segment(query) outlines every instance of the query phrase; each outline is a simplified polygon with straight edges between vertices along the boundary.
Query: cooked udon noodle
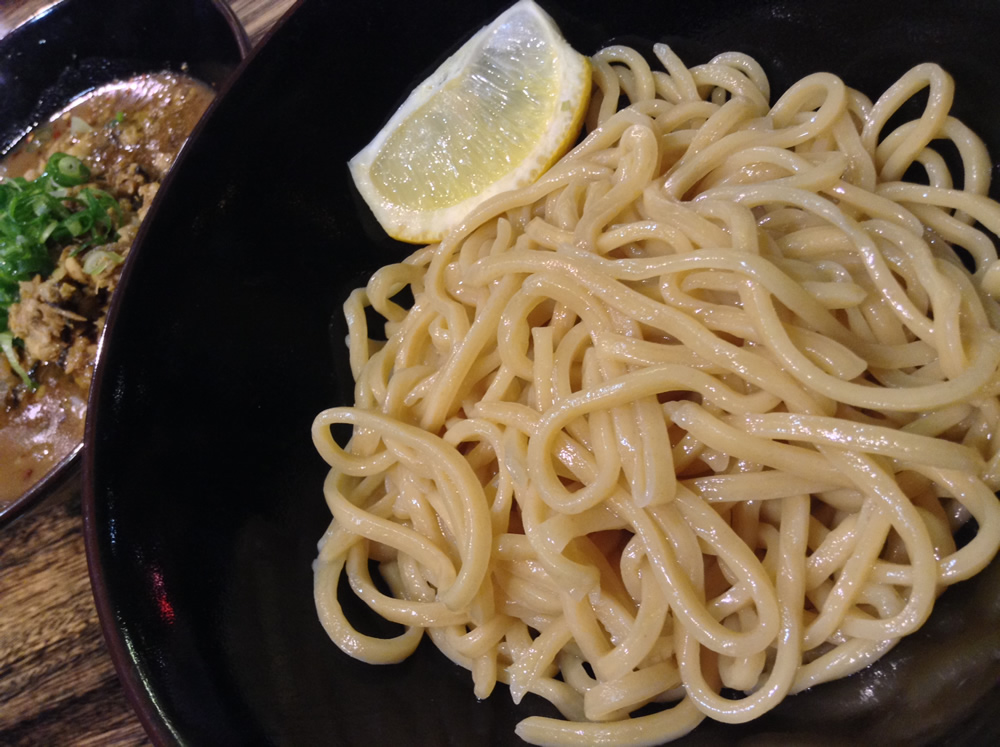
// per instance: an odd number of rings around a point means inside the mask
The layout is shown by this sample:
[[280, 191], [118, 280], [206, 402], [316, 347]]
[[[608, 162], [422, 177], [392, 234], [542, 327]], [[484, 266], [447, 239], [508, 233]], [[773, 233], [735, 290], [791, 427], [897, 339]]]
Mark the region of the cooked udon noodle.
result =
[[[568, 720], [529, 716], [517, 734], [532, 743], [658, 743], [686, 734], [706, 717], [737, 724], [766, 713], [788, 694], [861, 670], [923, 624], [943, 588], [983, 570], [1000, 546], [999, 374], [1000, 273], [990, 233], [1000, 233], [1000, 206], [986, 197], [991, 165], [981, 140], [949, 114], [954, 82], [933, 63], [913, 68], [874, 103], [830, 73], [808, 75], [770, 106], [768, 80], [755, 60], [732, 52], [689, 70], [668, 47], [657, 45], [661, 72], [628, 47], [608, 47], [593, 59], [595, 84], [587, 137], [534, 185], [490, 200], [444, 240], [378, 272], [345, 303], [356, 404], [323, 411], [314, 422], [314, 442], [331, 469], [324, 490], [333, 517], [315, 566], [315, 594], [321, 622], [340, 649], [369, 663], [400, 662], [426, 634], [449, 659], [470, 670], [478, 698], [506, 682], [515, 702], [531, 691], [551, 701]], [[336, 590], [344, 572], [354, 592], [378, 615], [406, 626], [399, 636], [383, 640], [359, 633], [345, 615]], [[887, 123], [907, 101], [927, 91], [920, 118], [887, 130]], [[368, 339], [367, 306], [384, 316], [386, 343]], [[960, 158], [959, 186], [934, 141], [950, 141]], [[333, 423], [354, 428], [344, 450], [330, 434]], [[379, 592], [368, 571], [374, 560], [393, 596]], [[972, 519], [971, 539], [956, 542], [955, 533]], [[414, 300], [406, 309], [394, 297], [407, 286]]]

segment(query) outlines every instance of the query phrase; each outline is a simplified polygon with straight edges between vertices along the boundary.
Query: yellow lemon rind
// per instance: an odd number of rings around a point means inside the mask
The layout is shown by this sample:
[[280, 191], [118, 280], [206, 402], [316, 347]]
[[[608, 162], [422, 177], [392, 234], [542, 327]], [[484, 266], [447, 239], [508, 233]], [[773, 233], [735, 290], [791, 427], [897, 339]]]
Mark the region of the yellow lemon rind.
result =
[[[483, 29], [446, 60], [419, 86], [414, 90], [370, 143], [349, 161], [350, 172], [361, 195], [384, 230], [392, 237], [409, 243], [424, 244], [438, 241], [478, 205], [497, 194], [532, 183], [573, 145], [582, 126], [591, 90], [591, 69], [589, 59], [577, 52], [564, 40], [547, 14], [533, 3], [520, 2]], [[509, 171], [480, 192], [456, 203], [433, 210], [415, 210], [395, 203], [381, 194], [370, 178], [370, 168], [391, 135], [401, 124], [439, 91], [473, 60], [486, 42], [486, 33], [501, 24], [514, 13], [528, 10], [539, 15], [538, 27], [548, 32], [546, 41], [560, 51], [556, 56], [560, 64], [558, 90], [562, 93], [553, 104], [553, 114], [545, 134], [519, 164], [514, 164]]]

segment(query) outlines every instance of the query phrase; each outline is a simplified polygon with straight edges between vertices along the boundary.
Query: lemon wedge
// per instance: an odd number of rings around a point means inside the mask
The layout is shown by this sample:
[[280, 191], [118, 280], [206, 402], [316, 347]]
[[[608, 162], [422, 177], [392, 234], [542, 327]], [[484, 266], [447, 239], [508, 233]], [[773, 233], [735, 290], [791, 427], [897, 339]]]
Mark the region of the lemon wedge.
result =
[[478, 32], [412, 93], [373, 140], [349, 162], [350, 172], [361, 194], [386, 232], [395, 238], [412, 243], [431, 243], [439, 240], [481, 202], [501, 192], [532, 183], [574, 143], [580, 130], [591, 91], [590, 61], [566, 43], [554, 21], [532, 0], [521, 0]]

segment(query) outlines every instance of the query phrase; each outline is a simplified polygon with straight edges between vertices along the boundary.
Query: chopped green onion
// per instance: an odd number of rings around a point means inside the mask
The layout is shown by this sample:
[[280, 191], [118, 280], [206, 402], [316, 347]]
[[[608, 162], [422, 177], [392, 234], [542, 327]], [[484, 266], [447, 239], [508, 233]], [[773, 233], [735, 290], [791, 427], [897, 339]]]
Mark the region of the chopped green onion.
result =
[[124, 258], [119, 254], [115, 252], [107, 250], [95, 249], [87, 254], [84, 260], [83, 267], [83, 271], [88, 274], [95, 275], [99, 274], [123, 262]]
[[8, 331], [4, 331], [0, 333], [0, 347], [8, 360], [12, 369], [22, 380], [27, 387], [33, 391], [37, 388], [37, 384], [28, 374], [20, 364], [14, 346], [14, 339], [12, 333]]
[[45, 216], [52, 208], [52, 200], [45, 193], [31, 193], [23, 192], [15, 197], [8, 207], [8, 214], [11, 220], [23, 227], [27, 227], [37, 222], [39, 218]]
[[0, 182], [0, 211], [4, 211], [7, 207], [13, 198], [19, 191], [15, 183], [9, 180]]
[[70, 216], [63, 224], [73, 237], [77, 237], [85, 233], [93, 228], [94, 222], [93, 216], [85, 212], [79, 212]]
[[45, 243], [51, 235], [59, 225], [58, 221], [52, 220], [48, 224], [44, 230], [40, 233], [38, 239], [40, 243]]
[[46, 166], [46, 172], [55, 184], [63, 187], [80, 185], [86, 182], [90, 176], [90, 170], [80, 159], [58, 151], [50, 157]]

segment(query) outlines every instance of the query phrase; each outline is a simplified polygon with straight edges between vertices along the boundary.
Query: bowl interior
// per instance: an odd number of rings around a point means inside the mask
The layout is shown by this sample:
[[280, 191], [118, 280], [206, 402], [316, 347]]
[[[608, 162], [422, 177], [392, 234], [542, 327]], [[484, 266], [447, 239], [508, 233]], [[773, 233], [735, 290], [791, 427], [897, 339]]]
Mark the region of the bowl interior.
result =
[[[219, 90], [250, 48], [245, 32], [227, 6], [215, 0], [183, 0], [167, 3], [137, 3], [130, 0], [64, 0], [0, 39], [0, 153], [6, 153], [29, 131], [44, 122], [78, 96], [101, 85], [148, 72], [169, 71], [184, 72]], [[30, 509], [79, 487], [81, 444], [17, 499], [0, 506], [0, 525], [11, 521]]]
[[[92, 397], [85, 463], [85, 519], [93, 582], [111, 652], [134, 705], [156, 742], [360, 744], [405, 740], [409, 744], [509, 744], [517, 720], [552, 709], [530, 697], [516, 708], [502, 686], [485, 702], [476, 702], [467, 673], [451, 665], [426, 642], [403, 664], [384, 668], [361, 664], [340, 653], [321, 629], [313, 607], [311, 562], [329, 517], [320, 489], [327, 469], [312, 447], [308, 428], [317, 411], [352, 400], [341, 304], [378, 266], [405, 257], [411, 249], [385, 238], [352, 188], [345, 162], [369, 140], [414, 84], [470, 33], [497, 14], [506, 3], [425, 3], [415, 15], [398, 2], [307, 0], [248, 62], [175, 172], [171, 192], [159, 205], [117, 297]], [[912, 3], [903, 15], [891, 3], [857, 0], [834, 4], [722, 1], [601, 3], [543, 2], [579, 51], [592, 53], [608, 42], [668, 42], [690, 64], [734, 48], [757, 57], [779, 93], [800, 76], [820, 69], [836, 72], [851, 85], [875, 96], [911, 65], [933, 58], [950, 69], [959, 84], [955, 110], [1000, 156], [1000, 50], [980, 29], [1000, 27], [1000, 6], [968, 1], [951, 10], [933, 2]], [[796, 696], [765, 718], [742, 727], [703, 724], [686, 743], [723, 744], [783, 739], [804, 743], [842, 743], [860, 738], [910, 744], [945, 739], [952, 744], [974, 744], [1000, 736], [992, 711], [1000, 704], [996, 563], [979, 578], [948, 591], [931, 623], [882, 661], [852, 678]]]

